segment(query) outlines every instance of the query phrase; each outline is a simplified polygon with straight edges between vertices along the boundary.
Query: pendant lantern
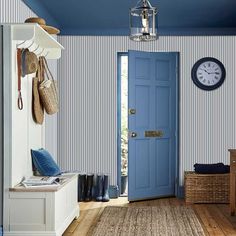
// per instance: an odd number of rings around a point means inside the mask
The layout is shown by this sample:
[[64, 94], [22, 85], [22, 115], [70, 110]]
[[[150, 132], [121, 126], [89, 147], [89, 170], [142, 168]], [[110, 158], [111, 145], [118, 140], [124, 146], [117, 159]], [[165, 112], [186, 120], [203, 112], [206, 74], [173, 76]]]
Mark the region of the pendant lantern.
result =
[[135, 7], [131, 8], [130, 11], [130, 39], [136, 41], [150, 41], [155, 40], [157, 39], [156, 20], [157, 9], [156, 7], [152, 7], [148, 0], [140, 0]]

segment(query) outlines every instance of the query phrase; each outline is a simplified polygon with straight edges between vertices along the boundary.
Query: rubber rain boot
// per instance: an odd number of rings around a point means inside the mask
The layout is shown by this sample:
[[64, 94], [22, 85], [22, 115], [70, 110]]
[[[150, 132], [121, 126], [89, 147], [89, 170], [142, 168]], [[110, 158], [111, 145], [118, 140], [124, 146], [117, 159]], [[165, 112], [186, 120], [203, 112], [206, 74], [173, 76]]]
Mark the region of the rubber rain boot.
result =
[[104, 202], [108, 202], [110, 200], [109, 195], [109, 184], [108, 175], [104, 175], [103, 182], [103, 194], [102, 201]]
[[79, 177], [78, 186], [79, 184], [78, 189], [78, 201], [81, 202], [85, 200], [85, 189], [86, 185], [85, 187], [86, 181], [86, 174], [79, 174]]
[[103, 175], [97, 175], [96, 187], [97, 187], [96, 201], [102, 201], [103, 193]]
[[87, 179], [86, 190], [86, 194], [85, 201], [87, 202], [92, 200], [92, 195], [93, 179], [94, 175], [93, 174], [89, 174], [88, 176], [87, 174]]

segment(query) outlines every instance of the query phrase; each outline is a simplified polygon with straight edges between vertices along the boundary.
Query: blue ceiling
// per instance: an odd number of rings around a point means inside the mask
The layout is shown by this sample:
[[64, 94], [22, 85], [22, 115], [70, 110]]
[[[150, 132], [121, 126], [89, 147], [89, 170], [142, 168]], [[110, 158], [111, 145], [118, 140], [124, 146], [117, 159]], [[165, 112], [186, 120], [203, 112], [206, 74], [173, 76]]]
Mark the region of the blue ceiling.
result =
[[[36, 14], [46, 19], [48, 24], [56, 26], [61, 29], [61, 35], [128, 35], [129, 31], [129, 8], [135, 6], [137, 1], [133, 0], [66, 0], [23, 0]], [[158, 8], [158, 30], [160, 35], [236, 35], [236, 0], [150, 0], [151, 4]]]

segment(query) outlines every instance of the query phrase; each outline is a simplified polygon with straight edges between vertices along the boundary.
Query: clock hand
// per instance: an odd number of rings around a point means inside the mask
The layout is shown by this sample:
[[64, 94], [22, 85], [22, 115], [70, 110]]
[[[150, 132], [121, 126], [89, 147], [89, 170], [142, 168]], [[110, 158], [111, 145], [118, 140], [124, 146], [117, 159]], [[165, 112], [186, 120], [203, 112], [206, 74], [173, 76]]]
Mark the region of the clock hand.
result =
[[207, 70], [203, 69], [202, 70], [209, 74]]

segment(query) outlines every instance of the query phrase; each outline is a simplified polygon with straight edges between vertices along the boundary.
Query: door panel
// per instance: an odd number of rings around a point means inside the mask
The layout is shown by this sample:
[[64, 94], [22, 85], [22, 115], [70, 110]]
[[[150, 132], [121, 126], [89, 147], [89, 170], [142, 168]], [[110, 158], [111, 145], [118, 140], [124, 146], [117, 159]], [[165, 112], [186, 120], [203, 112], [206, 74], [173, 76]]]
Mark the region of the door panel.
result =
[[[137, 129], [142, 128], [148, 128], [149, 122], [149, 115], [150, 111], [149, 107], [150, 101], [150, 95], [149, 97], [150, 92], [150, 88], [147, 86], [143, 86], [137, 85], [135, 88], [136, 106], [136, 113], [137, 115], [135, 120], [136, 122], [136, 127]], [[142, 96], [139, 95], [142, 94]], [[138, 115], [137, 113], [138, 111]]]
[[169, 120], [170, 114], [170, 91], [169, 87], [156, 87], [156, 126], [157, 129], [162, 128], [168, 128], [170, 125], [170, 118]]
[[148, 58], [136, 58], [135, 68], [136, 74], [135, 80], [136, 79], [141, 80], [149, 80], [150, 78], [150, 59]]
[[176, 106], [177, 102], [176, 91], [177, 88], [176, 83], [177, 78], [176, 71], [178, 53], [153, 53], [147, 52], [129, 51], [128, 74], [129, 77], [128, 82], [129, 90], [128, 97], [129, 109], [135, 109], [135, 114], [129, 114], [128, 124], [129, 128], [129, 155], [128, 176], [129, 180], [128, 191], [128, 199], [131, 201], [157, 197], [174, 195], [175, 191], [175, 187], [176, 147], [176, 120], [177, 114]]
[[169, 139], [157, 139], [156, 142], [156, 171], [157, 169], [156, 176], [156, 187], [170, 186], [169, 185], [169, 178], [163, 178], [163, 176], [166, 176], [167, 172], [169, 176], [170, 168], [170, 158], [169, 150], [170, 146], [169, 143]]
[[[139, 140], [136, 140], [135, 143], [136, 159], [137, 161], [135, 167], [136, 168], [135, 173], [136, 174], [135, 179], [135, 185], [136, 189], [146, 188], [144, 189], [150, 188], [150, 174], [149, 176], [150, 165], [149, 144], [148, 140], [142, 139]], [[138, 164], [138, 163], [142, 162], [145, 157], [145, 161], [142, 166]]]
[[169, 70], [170, 64], [168, 60], [156, 60], [156, 71], [155, 69], [156, 75], [155, 73], [156, 77], [156, 80], [163, 81], [168, 81], [169, 79]]

